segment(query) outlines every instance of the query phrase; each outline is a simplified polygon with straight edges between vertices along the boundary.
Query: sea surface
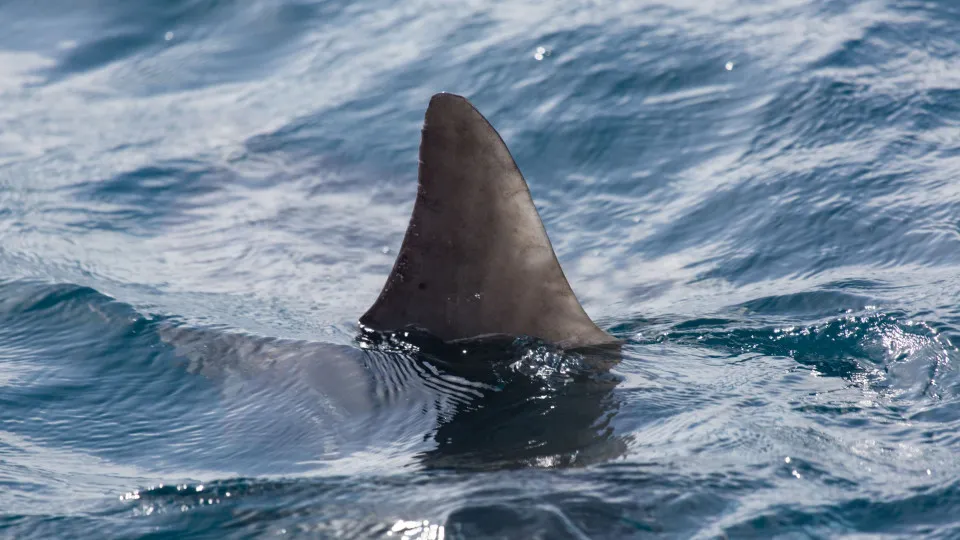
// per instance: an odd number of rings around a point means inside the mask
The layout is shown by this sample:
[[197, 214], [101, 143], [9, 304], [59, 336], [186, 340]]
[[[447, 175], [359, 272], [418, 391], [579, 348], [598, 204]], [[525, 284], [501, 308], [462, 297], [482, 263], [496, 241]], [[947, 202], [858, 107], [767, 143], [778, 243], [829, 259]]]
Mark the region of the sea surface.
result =
[[[672, 0], [428, 1], [7, 0], [0, 3], [0, 538], [960, 538], [960, 4], [953, 0]], [[399, 248], [414, 200], [420, 126], [429, 97], [439, 90], [465, 94], [501, 133], [524, 173], [566, 275], [590, 316], [625, 343], [618, 363], [608, 372], [590, 369], [584, 359], [525, 338], [479, 359], [465, 360], [427, 339], [421, 347], [394, 336], [364, 336], [355, 322], [378, 295]]]

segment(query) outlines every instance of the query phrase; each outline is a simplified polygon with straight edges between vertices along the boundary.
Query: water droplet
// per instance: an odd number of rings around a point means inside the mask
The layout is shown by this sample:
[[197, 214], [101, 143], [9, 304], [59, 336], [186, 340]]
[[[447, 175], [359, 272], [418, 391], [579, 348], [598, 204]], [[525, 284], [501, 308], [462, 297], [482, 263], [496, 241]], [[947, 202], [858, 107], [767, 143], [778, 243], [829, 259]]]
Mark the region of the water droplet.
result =
[[790, 463], [791, 461], [791, 457], [788, 456], [784, 458], [784, 462], [786, 463]]
[[174, 35], [175, 34], [171, 31], [169, 31], [164, 35], [164, 39], [167, 41], [169, 41], [173, 39]]
[[725, 65], [725, 69], [728, 71], [732, 71], [734, 64], [733, 62], [727, 62]]
[[390, 248], [386, 246], [385, 246], [381, 248], [381, 252], [384, 254], [389, 254], [390, 252]]
[[537, 61], [541, 61], [548, 54], [546, 49], [544, 47], [540, 46], [541, 47], [537, 47], [534, 57]]

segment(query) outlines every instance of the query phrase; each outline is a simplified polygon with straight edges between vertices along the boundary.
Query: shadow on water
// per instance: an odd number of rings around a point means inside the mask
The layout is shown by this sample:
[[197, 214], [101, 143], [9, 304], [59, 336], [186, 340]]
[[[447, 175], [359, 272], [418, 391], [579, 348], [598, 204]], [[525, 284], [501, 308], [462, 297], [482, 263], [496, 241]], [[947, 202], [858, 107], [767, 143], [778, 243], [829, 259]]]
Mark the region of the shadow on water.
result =
[[620, 358], [620, 346], [564, 351], [538, 340], [524, 338], [494, 337], [445, 343], [415, 331], [407, 331], [402, 341], [394, 335], [360, 334], [361, 346], [391, 349], [414, 347], [416, 355], [441, 377], [456, 378], [476, 384], [477, 392], [469, 401], [462, 402], [451, 415], [441, 420], [434, 436], [436, 447], [419, 455], [421, 463], [429, 469], [491, 470], [533, 467], [557, 467], [582, 466], [620, 457], [627, 451], [626, 441], [614, 432], [612, 421], [620, 407], [612, 391], [620, 380], [608, 371]]

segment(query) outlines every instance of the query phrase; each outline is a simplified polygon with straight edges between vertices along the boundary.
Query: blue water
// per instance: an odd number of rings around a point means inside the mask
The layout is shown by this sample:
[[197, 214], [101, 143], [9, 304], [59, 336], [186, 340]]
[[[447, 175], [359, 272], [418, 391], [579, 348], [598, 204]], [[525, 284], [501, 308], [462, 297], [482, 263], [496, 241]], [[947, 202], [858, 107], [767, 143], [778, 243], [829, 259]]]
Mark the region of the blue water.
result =
[[[960, 40], [960, 3], [940, 1], [855, 0], [539, 2], [119, 1], [0, 2], [0, 535], [19, 538], [212, 538], [287, 537], [530, 538], [960, 537]], [[592, 373], [551, 348], [524, 340], [480, 368], [393, 343], [358, 340], [356, 319], [375, 299], [396, 255], [414, 199], [420, 122], [429, 97], [438, 90], [465, 94], [497, 126], [524, 172], [566, 274], [591, 317], [625, 342], [621, 361], [607, 374]]]

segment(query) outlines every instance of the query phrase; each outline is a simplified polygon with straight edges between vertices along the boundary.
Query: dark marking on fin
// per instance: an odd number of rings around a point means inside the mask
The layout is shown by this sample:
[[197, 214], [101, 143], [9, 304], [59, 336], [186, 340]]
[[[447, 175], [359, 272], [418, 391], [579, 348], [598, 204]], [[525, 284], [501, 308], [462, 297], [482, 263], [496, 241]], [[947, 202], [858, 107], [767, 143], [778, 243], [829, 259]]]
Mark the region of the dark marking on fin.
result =
[[493, 334], [527, 335], [570, 348], [618, 343], [616, 339], [597, 327], [588, 317], [572, 291], [556, 257], [524, 179], [501, 137], [483, 116], [462, 96], [444, 93], [433, 96], [426, 113], [420, 149], [419, 184], [413, 213], [395, 266], [375, 304], [359, 319], [362, 325], [373, 330], [392, 331], [416, 325], [447, 341]]

